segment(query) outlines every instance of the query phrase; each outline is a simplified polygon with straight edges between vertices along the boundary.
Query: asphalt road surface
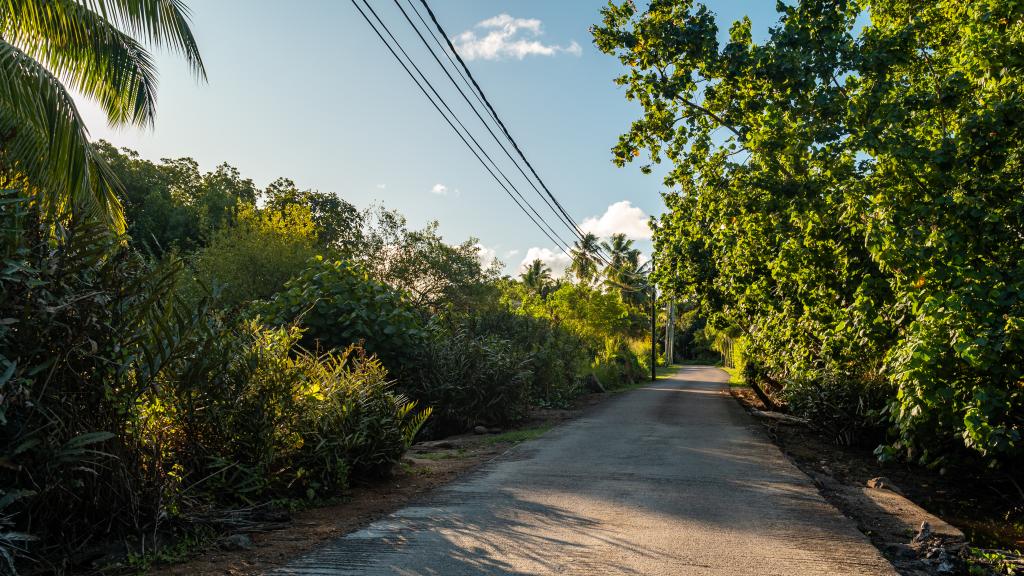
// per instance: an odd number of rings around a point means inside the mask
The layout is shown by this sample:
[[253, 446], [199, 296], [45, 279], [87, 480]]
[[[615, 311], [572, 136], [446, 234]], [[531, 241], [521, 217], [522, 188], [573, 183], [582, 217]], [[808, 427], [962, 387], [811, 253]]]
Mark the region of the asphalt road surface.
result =
[[329, 543], [274, 573], [280, 575], [518, 575], [535, 574], [599, 576], [608, 575], [896, 575], [893, 569], [851, 522], [823, 500], [810, 480], [781, 454], [727, 392], [727, 374], [713, 367], [685, 367], [672, 377], [608, 400], [591, 413], [520, 446], [474, 474], [425, 497], [420, 505], [407, 507], [359, 531]]

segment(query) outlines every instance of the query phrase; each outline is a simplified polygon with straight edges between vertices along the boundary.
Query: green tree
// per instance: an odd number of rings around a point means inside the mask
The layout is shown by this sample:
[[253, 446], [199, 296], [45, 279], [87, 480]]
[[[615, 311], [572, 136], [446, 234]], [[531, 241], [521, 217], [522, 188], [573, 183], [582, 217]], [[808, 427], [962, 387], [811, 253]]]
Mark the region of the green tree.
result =
[[1023, 131], [1013, 119], [1020, 116], [1022, 21], [1018, 3], [1012, 0], [913, 2], [906, 0], [806, 0], [778, 7], [781, 16], [764, 43], [753, 43], [749, 19], [734, 23], [723, 46], [713, 14], [703, 5], [685, 0], [654, 0], [642, 15], [631, 2], [609, 5], [594, 32], [596, 45], [631, 69], [617, 80], [645, 111], [614, 148], [615, 162], [625, 164], [647, 151], [651, 162], [671, 161], [665, 200], [669, 209], [655, 230], [659, 282], [713, 310], [716, 327], [738, 327], [748, 343], [749, 368], [795, 406], [828, 406], [814, 415], [839, 423], [857, 420], [867, 427], [887, 400], [899, 436], [881, 455], [902, 454], [933, 463], [966, 447], [996, 463], [1021, 456], [1024, 411], [1021, 288], [1024, 282], [1020, 241], [1024, 171], [1016, 160]]
[[0, 174], [4, 187], [28, 186], [48, 213], [64, 215], [80, 209], [123, 229], [124, 223], [116, 179], [88, 139], [88, 133], [67, 86], [98, 102], [112, 125], [149, 126], [154, 121], [156, 98], [156, 71], [152, 58], [142, 42], [168, 48], [183, 55], [196, 75], [205, 78], [205, 70], [189, 25], [186, 8], [177, 1], [147, 0], [94, 0], [90, 2], [27, 0], [0, 5], [0, 132]]
[[[195, 213], [203, 230], [211, 232], [234, 223], [240, 209], [254, 206], [259, 196], [259, 190], [250, 179], [242, 177], [238, 169], [226, 163], [219, 164], [214, 171], [200, 175], [195, 162], [190, 157], [170, 162], [181, 167], [179, 178], [180, 185], [176, 186], [175, 192], [186, 205], [190, 206]], [[194, 178], [180, 178], [187, 175]]]
[[520, 276], [521, 281], [526, 288], [535, 294], [545, 297], [552, 286], [553, 282], [551, 274], [551, 269], [545, 265], [543, 261], [539, 259], [535, 259], [529, 264], [524, 272]]
[[1024, 114], [1024, 65], [1024, 19], [1020, 1], [996, 0], [966, 3], [947, 0], [920, 5], [904, 0], [871, 1], [871, 23], [862, 33], [856, 76], [848, 81], [851, 138], [870, 159], [860, 192], [850, 198], [851, 208], [863, 214], [857, 226], [878, 265], [889, 276], [900, 335], [886, 356], [886, 367], [899, 391], [890, 408], [903, 436], [887, 454], [910, 453], [931, 461], [959, 444], [996, 461], [1024, 455], [1024, 248], [1021, 242], [1024, 230], [1024, 165], [1020, 162], [1024, 131], [1019, 120]]
[[598, 237], [592, 233], [586, 233], [581, 239], [575, 242], [571, 251], [572, 259], [569, 270], [579, 281], [589, 285], [596, 280], [601, 262], [600, 252], [601, 246]]
[[803, 2], [793, 9], [780, 5], [780, 22], [763, 45], [753, 43], [748, 19], [732, 24], [728, 42], [720, 48], [715, 17], [702, 5], [691, 2], [654, 2], [644, 18], [626, 3], [604, 11], [604, 26], [594, 29], [597, 44], [633, 70], [618, 80], [645, 111], [614, 148], [615, 162], [625, 164], [647, 150], [652, 162], [671, 161], [674, 165], [665, 180], [667, 212], [655, 230], [656, 276], [664, 288], [684, 297], [693, 296], [715, 315], [715, 328], [735, 327], [748, 336], [752, 367], [772, 393], [786, 393], [777, 383], [837, 378], [866, 389], [876, 384], [889, 335], [886, 283], [849, 221], [858, 215], [846, 207], [848, 196], [858, 193], [844, 186], [856, 178], [856, 156], [846, 149], [842, 86], [837, 84], [854, 44], [850, 31], [859, 11], [848, 2]]
[[405, 292], [413, 305], [436, 311], [445, 307], [451, 307], [459, 311], [466, 311], [481, 304], [481, 300], [492, 292], [486, 285], [496, 278], [500, 267], [493, 263], [486, 267], [481, 263], [477, 238], [472, 238], [455, 245], [445, 242], [438, 232], [438, 222], [430, 222], [422, 230], [409, 230], [405, 218], [396, 211], [373, 207], [363, 215], [364, 229], [356, 258], [375, 280]]
[[166, 164], [158, 165], [141, 158], [137, 152], [126, 148], [119, 150], [107, 142], [101, 141], [94, 144], [98, 153], [107, 164], [122, 186], [122, 205], [127, 225], [127, 233], [136, 245], [145, 246], [147, 251], [158, 255], [175, 248], [191, 250], [200, 245], [203, 239], [203, 230], [196, 215], [173, 191], [180, 187], [175, 177], [180, 171], [169, 171]]
[[119, 150], [104, 141], [95, 144], [97, 151], [123, 186], [123, 207], [129, 232], [134, 242], [157, 254], [172, 249], [191, 251], [203, 247], [218, 229], [235, 223], [239, 210], [244, 207], [254, 208], [260, 193], [251, 179], [243, 178], [237, 169], [227, 164], [221, 164], [214, 171], [202, 173], [197, 161], [191, 158], [164, 159], [158, 164], [140, 158], [137, 152], [126, 148]]
[[208, 245], [195, 254], [196, 275], [206, 286], [218, 286], [221, 290], [221, 303], [226, 306], [238, 306], [255, 300], [268, 299], [282, 289], [287, 281], [304, 270], [310, 258], [316, 256], [316, 228], [308, 208], [295, 205], [282, 211], [260, 210], [246, 206], [241, 208], [236, 224], [219, 229], [213, 235]]
[[311, 190], [299, 190], [291, 179], [280, 178], [269, 184], [264, 193], [265, 208], [282, 212], [286, 211], [288, 207], [298, 205], [308, 208], [316, 226], [318, 243], [323, 246], [337, 249], [350, 254], [356, 252], [363, 239], [362, 234], [363, 217], [356, 207], [332, 193], [327, 193]]
[[609, 336], [627, 337], [630, 324], [630, 313], [628, 307], [616, 294], [599, 290], [586, 285], [566, 283], [550, 293], [545, 303], [552, 317], [575, 333], [583, 337], [589, 342], [598, 342]]

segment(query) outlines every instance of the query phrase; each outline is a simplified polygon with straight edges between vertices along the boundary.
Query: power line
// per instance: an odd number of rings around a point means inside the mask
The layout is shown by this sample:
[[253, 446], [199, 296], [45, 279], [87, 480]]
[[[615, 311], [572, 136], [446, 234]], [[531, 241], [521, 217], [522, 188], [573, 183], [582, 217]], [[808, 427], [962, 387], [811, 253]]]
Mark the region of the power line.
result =
[[[416, 6], [413, 0], [407, 0], [408, 4], [433, 39], [436, 45], [439, 47], [465, 84], [471, 86], [470, 82], [466, 76], [464, 71], [458, 65], [452, 57], [450, 53], [446, 50], [434, 31], [426, 21], [419, 10]], [[477, 101], [486, 109], [486, 105], [476, 90], [471, 90]], [[489, 114], [493, 115], [488, 111]]]
[[[417, 78], [380, 31], [358, 4], [355, 0], [351, 0], [353, 4], [373, 30], [421, 91], [448, 124], [484, 167], [517, 205], [546, 236], [564, 253], [572, 259], [573, 255], [566, 249], [567, 244], [548, 223], [524, 197], [501, 170], [479, 142], [475, 138], [469, 130], [434, 87], [423, 72], [405, 50], [395, 36], [373, 8], [369, 4], [367, 0], [363, 0], [363, 3], [391, 39], [423, 81], [452, 117], [451, 119], [442, 110]], [[478, 101], [484, 101], [487, 108], [498, 123], [506, 137], [513, 145], [519, 155], [523, 160], [559, 209], [562, 215], [569, 220], [572, 229], [578, 234], [582, 233], [562, 206], [539, 177], [509, 133], [506, 127], [497, 116], [496, 112], [489, 102], [463, 61], [455, 51], [449, 39], [445, 36], [448, 44], [455, 56], [462, 63], [462, 67], [469, 76], [476, 89], [474, 93]], [[480, 120], [485, 126], [502, 149], [536, 191], [540, 194], [536, 187], [503, 145], [477, 110], [473, 105], [432, 49], [429, 44], [412, 21], [400, 4], [395, 0], [396, 4], [417, 34], [427, 47], [431, 54], [438, 63]], [[624, 272], [631, 277], [640, 270], [625, 270], [618, 266], [614, 266], [600, 251], [600, 245], [595, 255], [605, 265], [605, 269], [598, 272], [598, 278], [604, 276], [605, 280], [623, 292], [637, 292], [647, 290], [646, 286], [633, 288], [631, 289], [610, 277], [609, 272]], [[436, 24], [436, 18], [428, 6], [423, 2], [428, 12]], [[495, 167], [493, 171], [479, 154], [483, 155]], [[459, 125], [466, 134], [464, 137], [452, 120]], [[495, 172], [495, 169], [509, 185], [504, 184]], [[515, 194], [522, 202], [518, 201], [509, 189], [510, 185]], [[473, 147], [466, 138], [467, 135], [477, 148]], [[437, 23], [439, 31], [444, 35], [443, 28]], [[418, 17], [423, 23], [423, 17], [416, 11]], [[438, 38], [431, 33], [432, 38], [439, 43]], [[450, 63], [452, 58], [445, 52]], [[467, 78], [460, 73], [464, 81]], [[410, 4], [415, 12], [415, 5]], [[551, 234], [545, 230], [545, 225]], [[543, 221], [544, 227], [539, 223]], [[536, 217], [531, 215], [530, 210]]]
[[363, 3], [416, 71], [448, 112], [487, 159], [508, 185], [533, 213], [561, 243], [560, 248], [565, 251], [562, 245], [568, 247], [569, 245], [558, 233], [529, 202], [499, 167], [494, 160], [472, 134], [434, 87], [423, 72], [405, 50], [401, 44], [367, 0], [363, 0]]
[[[354, 6], [421, 91], [478, 160], [517, 205], [559, 249], [571, 258], [571, 254], [562, 244], [566, 244], [515, 187], [501, 171], [493, 160], [451, 109], [422, 72], [370, 5], [364, 0], [364, 4], [416, 71], [452, 117], [451, 120], [442, 110], [391, 45], [355, 0], [350, 0]], [[511, 191], [484, 161], [480, 154], [484, 155], [511, 186]], [[480, 153], [466, 140], [466, 135], [479, 148]], [[536, 218], [538, 218], [551, 230], [550, 235]], [[466, 132], [465, 136], [456, 128], [455, 122]], [[523, 203], [529, 207], [537, 217], [532, 216]], [[524, 202], [522, 203], [514, 196], [512, 190]]]
[[[545, 191], [558, 208], [563, 220], [569, 225], [582, 240], [584, 234], [575, 223], [572, 218], [540, 177], [504, 124], [460, 55], [449, 37], [439, 22], [426, 0], [419, 0], [423, 6], [440, 34], [445, 40], [450, 51], [458, 61], [495, 120], [518, 154]], [[607, 262], [602, 254], [601, 259]]]
[[[488, 121], [483, 117], [441, 60], [434, 51], [430, 44], [398, 0], [393, 1], [434, 59], [470, 108], [484, 126], [496, 143], [528, 183], [558, 219], [565, 220], [556, 207], [533, 182], [497, 135], [492, 129]], [[486, 99], [473, 89], [466, 77], [452, 59], [449, 53], [444, 49], [436, 35], [434, 35], [410, 0], [407, 0], [433, 38], [435, 42], [448, 59], [479, 102], [487, 108]], [[583, 237], [570, 219], [568, 228], [582, 242]], [[500, 125], [501, 121], [492, 110], [491, 117]]]

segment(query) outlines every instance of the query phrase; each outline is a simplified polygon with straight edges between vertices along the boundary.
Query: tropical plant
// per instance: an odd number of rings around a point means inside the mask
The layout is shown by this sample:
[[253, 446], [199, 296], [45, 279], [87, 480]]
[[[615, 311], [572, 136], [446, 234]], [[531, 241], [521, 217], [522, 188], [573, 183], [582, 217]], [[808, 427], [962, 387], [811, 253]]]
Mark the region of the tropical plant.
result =
[[155, 265], [127, 249], [121, 239], [100, 222], [73, 220], [65, 226], [42, 217], [28, 199], [5, 196], [0, 203], [4, 267], [0, 280], [0, 381], [4, 391], [0, 403], [0, 482], [10, 494], [22, 494], [19, 500], [7, 503], [4, 513], [20, 531], [31, 531], [45, 549], [57, 548], [54, 561], [92, 537], [96, 519], [102, 517], [113, 532], [149, 523], [155, 499], [140, 468], [142, 455], [133, 435], [136, 407], [169, 362], [190, 350], [196, 317], [208, 306], [202, 298], [186, 309], [173, 291], [184, 268], [180, 260], [169, 259]]
[[[875, 430], [870, 418], [884, 409], [892, 429], [878, 453], [884, 457], [902, 456], [938, 466], [951, 457], [981, 457], [993, 466], [1010, 465], [1024, 457], [1024, 355], [1024, 311], [1020, 306], [1024, 272], [1020, 225], [1024, 203], [1019, 193], [1024, 177], [1018, 157], [1024, 132], [1016, 119], [1024, 112], [1019, 54], [1024, 46], [1024, 20], [1016, 0], [914, 2], [907, 0], [808, 0], [778, 4], [779, 19], [764, 41], [754, 41], [749, 18], [733, 23], [724, 44], [712, 11], [698, 3], [680, 0], [659, 0], [641, 10], [632, 2], [610, 3], [594, 33], [596, 45], [630, 70], [617, 80], [645, 111], [613, 149], [615, 163], [632, 162], [646, 150], [652, 163], [670, 160], [665, 198], [668, 209], [655, 231], [659, 284], [699, 303], [718, 325], [734, 327], [744, 335], [751, 372], [782, 390], [792, 407], [820, 420], [826, 407], [864, 421], [845, 430]], [[864, 409], [844, 408], [863, 399]]]
[[605, 338], [592, 363], [591, 369], [606, 388], [613, 389], [632, 384], [640, 379], [649, 377], [649, 369], [647, 357], [649, 353], [649, 346], [646, 354], [638, 354], [631, 349], [631, 341], [618, 335]]
[[609, 255], [607, 266], [604, 271], [605, 283], [609, 288], [618, 292], [624, 301], [634, 303], [639, 303], [643, 301], [645, 280], [640, 261], [640, 250], [633, 247], [633, 240], [629, 239], [622, 233], [612, 234], [609, 241], [602, 242], [602, 247]]
[[181, 53], [197, 76], [205, 78], [205, 69], [189, 24], [185, 5], [173, 0], [92, 0], [88, 2], [27, 0], [0, 5], [0, 174], [5, 188], [16, 186], [33, 194], [48, 214], [64, 216], [80, 209], [123, 230], [124, 222], [116, 179], [89, 141], [88, 132], [67, 87], [97, 101], [112, 125], [151, 126], [156, 112], [156, 68], [143, 42]]
[[23, 490], [15, 490], [11, 492], [0, 491], [0, 561], [0, 566], [3, 566], [7, 573], [16, 573], [15, 559], [17, 554], [27, 553], [26, 544], [37, 539], [33, 536], [16, 530], [15, 515], [5, 510], [21, 499], [34, 495], [31, 491]]
[[500, 309], [481, 309], [471, 316], [462, 320], [460, 328], [471, 334], [487, 337], [494, 336], [510, 342], [514, 350], [528, 357], [528, 369], [532, 375], [529, 385], [529, 396], [532, 403], [550, 406], [566, 407], [579, 393], [579, 377], [587, 371], [587, 363], [593, 351], [586, 337], [568, 328], [563, 324], [529, 307], [516, 310]]
[[[430, 414], [393, 390], [381, 363], [358, 349], [316, 356], [296, 346], [302, 332], [296, 327], [267, 328], [259, 321], [240, 322], [217, 309], [214, 296], [198, 294], [185, 301], [179, 291], [187, 272], [183, 261], [172, 256], [155, 261], [139, 253], [101, 221], [73, 219], [63, 224], [46, 218], [33, 201], [5, 194], [0, 199], [0, 388], [0, 565], [3, 572], [30, 554], [58, 573], [72, 569], [73, 553], [87, 544], [101, 546], [94, 527], [102, 523], [106, 536], [148, 550], [163, 527], [179, 524], [212, 507], [333, 494], [354, 475], [383, 473], [394, 464]], [[394, 294], [373, 283], [364, 293], [380, 312], [378, 296]]]
[[551, 270], [541, 259], [535, 259], [527, 265], [526, 269], [519, 275], [524, 285], [532, 292], [545, 298], [551, 287], [553, 282], [551, 274]]
[[294, 327], [269, 329], [253, 320], [232, 328], [208, 332], [201, 346], [203, 353], [184, 357], [161, 375], [161, 385], [143, 399], [143, 440], [151, 444], [152, 453], [162, 455], [164, 472], [180, 477], [180, 488], [166, 495], [167, 499], [183, 497], [186, 493], [201, 493], [220, 502], [250, 502], [270, 495], [312, 497], [334, 494], [346, 486], [351, 476], [382, 473], [395, 464], [431, 411], [415, 412], [415, 403], [392, 391], [383, 365], [357, 348], [316, 356], [296, 347], [302, 332]]
[[597, 278], [601, 262], [601, 245], [597, 236], [588, 232], [579, 240], [575, 242], [571, 251], [572, 259], [569, 270], [578, 281], [588, 285], [594, 282]]
[[255, 300], [268, 299], [283, 289], [287, 281], [302, 272], [307, 266], [310, 259], [317, 255], [317, 227], [311, 216], [309, 208], [299, 205], [290, 205], [279, 210], [265, 209], [259, 210], [249, 206], [242, 206], [233, 225], [225, 226], [213, 233], [208, 245], [197, 252], [193, 258], [196, 275], [205, 286], [217, 286], [221, 292], [220, 304], [229, 307], [244, 305]]
[[304, 329], [302, 340], [306, 348], [313, 350], [343, 350], [353, 344], [361, 343], [367, 351], [378, 356], [390, 370], [396, 371], [402, 365], [403, 359], [421, 344], [426, 334], [423, 322], [401, 292], [374, 280], [354, 263], [333, 261], [318, 256], [308, 261], [306, 269], [286, 283], [283, 289], [261, 308], [265, 320], [276, 325], [289, 325], [296, 323]]
[[529, 407], [533, 374], [530, 369], [530, 352], [520, 349], [507, 340], [493, 334], [473, 334], [460, 327], [449, 329], [435, 329], [422, 345], [414, 350], [399, 377], [399, 388], [409, 396], [434, 409], [434, 421], [431, 425], [431, 434], [459, 433], [476, 425], [493, 426], [504, 426], [519, 420], [525, 416]]

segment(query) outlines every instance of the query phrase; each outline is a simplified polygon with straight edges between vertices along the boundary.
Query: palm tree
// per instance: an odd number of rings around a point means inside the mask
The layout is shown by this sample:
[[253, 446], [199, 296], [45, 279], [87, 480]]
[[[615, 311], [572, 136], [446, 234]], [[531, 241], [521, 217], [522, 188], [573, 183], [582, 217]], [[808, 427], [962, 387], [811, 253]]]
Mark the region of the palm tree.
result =
[[627, 238], [625, 234], [613, 234], [608, 242], [602, 242], [602, 247], [609, 255], [609, 262], [605, 270], [606, 284], [611, 288], [619, 291], [624, 301], [633, 301], [642, 289], [643, 281], [643, 271], [639, 261], [640, 257], [640, 250], [633, 248], [633, 241]]
[[112, 126], [152, 126], [156, 101], [156, 68], [145, 44], [167, 48], [182, 55], [198, 78], [205, 80], [205, 69], [190, 27], [187, 8], [178, 0], [10, 0], [0, 4], [0, 186], [23, 185], [34, 195], [42, 208], [52, 215], [64, 216], [79, 210], [104, 220], [121, 230], [125, 224], [118, 196], [119, 183], [89, 142], [89, 135], [68, 88], [99, 102]]
[[601, 248], [598, 237], [592, 233], [586, 233], [579, 241], [575, 242], [572, 251], [572, 260], [569, 269], [577, 279], [585, 284], [589, 285], [593, 282], [597, 275]]
[[534, 259], [527, 267], [520, 277], [524, 285], [529, 289], [542, 297], [545, 297], [552, 282], [551, 271], [541, 259]]
[[628, 239], [625, 234], [619, 233], [611, 236], [610, 241], [605, 241], [601, 243], [602, 248], [609, 254], [609, 262], [606, 268], [606, 275], [614, 278], [621, 274], [623, 270], [630, 268], [630, 264], [638, 262], [639, 256], [639, 250], [633, 248], [633, 240]]

